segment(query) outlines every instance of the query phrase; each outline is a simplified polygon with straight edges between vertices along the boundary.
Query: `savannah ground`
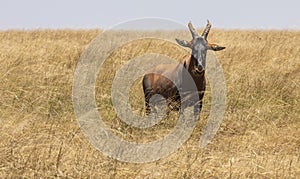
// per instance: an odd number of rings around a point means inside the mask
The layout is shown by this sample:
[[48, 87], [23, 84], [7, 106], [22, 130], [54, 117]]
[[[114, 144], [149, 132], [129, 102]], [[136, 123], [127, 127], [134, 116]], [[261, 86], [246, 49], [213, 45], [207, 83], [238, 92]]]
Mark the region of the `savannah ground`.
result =
[[[215, 53], [223, 67], [227, 88], [227, 104], [225, 116], [220, 128], [213, 140], [203, 149], [199, 148], [199, 140], [208, 116], [210, 107], [210, 88], [206, 92], [204, 105], [199, 121], [190, 138], [180, 149], [167, 157], [151, 163], [137, 164], [121, 162], [107, 157], [93, 147], [82, 133], [73, 111], [72, 102], [72, 87], [74, 70], [81, 54], [87, 45], [101, 32], [96, 30], [56, 30], [10, 31], [0, 32], [0, 144], [0, 178], [32, 177], [105, 178], [296, 178], [300, 176], [300, 31], [266, 31], [212, 30], [207, 40], [226, 46], [225, 50]], [[178, 60], [188, 53], [177, 46], [169, 46], [163, 43], [152, 41], [146, 41], [126, 46], [112, 54], [105, 66], [106, 71], [99, 74], [96, 89], [96, 96], [99, 112], [106, 119], [105, 123], [116, 135], [130, 141], [146, 142], [155, 140], [169, 133], [176, 123], [176, 112], [172, 113], [157, 125], [148, 129], [140, 130], [128, 126], [116, 117], [110, 101], [110, 85], [116, 71], [126, 61], [140, 54], [153, 52], [166, 54]], [[140, 81], [138, 79], [132, 88], [130, 101], [133, 109], [140, 114], [144, 113], [143, 95]], [[156, 32], [176, 36], [182, 32]], [[182, 37], [187, 40], [191, 37], [187, 34]]]

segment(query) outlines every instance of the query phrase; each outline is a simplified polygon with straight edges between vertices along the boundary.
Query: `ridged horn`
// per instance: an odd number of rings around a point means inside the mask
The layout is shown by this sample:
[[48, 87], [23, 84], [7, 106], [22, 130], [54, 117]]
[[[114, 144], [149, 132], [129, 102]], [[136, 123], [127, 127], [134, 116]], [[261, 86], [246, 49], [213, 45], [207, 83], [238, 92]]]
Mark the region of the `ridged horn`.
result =
[[194, 40], [196, 38], [199, 36], [197, 32], [193, 26], [191, 22], [189, 22], [188, 25], [190, 31]]
[[204, 30], [202, 34], [202, 37], [204, 37], [204, 39], [207, 39], [207, 37], [211, 28], [211, 24], [209, 20], [207, 20], [207, 24], [205, 29]]

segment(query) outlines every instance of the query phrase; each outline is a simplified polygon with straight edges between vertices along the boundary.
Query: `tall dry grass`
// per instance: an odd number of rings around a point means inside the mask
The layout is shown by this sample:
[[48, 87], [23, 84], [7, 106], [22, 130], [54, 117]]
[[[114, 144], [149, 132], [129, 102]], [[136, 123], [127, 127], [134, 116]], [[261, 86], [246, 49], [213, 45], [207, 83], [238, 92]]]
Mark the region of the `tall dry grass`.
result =
[[[204, 149], [198, 148], [198, 143], [209, 112], [210, 92], [208, 88], [205, 98], [205, 104], [198, 124], [189, 140], [177, 151], [168, 157], [152, 163], [138, 164], [120, 162], [105, 156], [91, 146], [81, 131], [74, 115], [72, 105], [72, 80], [77, 61], [87, 44], [101, 32], [96, 30], [81, 31], [69, 30], [39, 30], [35, 31], [0, 31], [0, 126], [1, 130], [0, 155], [0, 178], [23, 177], [64, 177], [77, 178], [81, 177], [104, 178], [247, 178], [296, 178], [300, 176], [300, 51], [300, 31], [234, 31], [214, 30], [210, 33], [209, 40], [227, 46], [226, 50], [216, 53], [217, 57], [222, 65], [225, 75], [227, 87], [227, 107], [225, 116], [221, 127], [211, 143]], [[176, 124], [176, 114], [172, 114], [158, 125], [147, 130], [138, 130], [126, 125], [116, 118], [107, 95], [115, 70], [121, 66], [124, 60], [129, 59], [140, 54], [150, 52], [161, 52], [174, 58], [179, 59], [187, 53], [176, 47], [171, 47], [159, 42], [142, 41], [137, 45], [126, 46], [112, 55], [109, 63], [104, 64], [107, 70], [97, 82], [97, 103], [100, 113], [110, 119], [105, 121], [116, 134], [128, 140], [150, 141], [165, 135]], [[136, 81], [131, 91], [131, 104], [138, 113], [143, 113], [143, 103], [140, 82]], [[163, 32], [176, 38], [181, 32]]]

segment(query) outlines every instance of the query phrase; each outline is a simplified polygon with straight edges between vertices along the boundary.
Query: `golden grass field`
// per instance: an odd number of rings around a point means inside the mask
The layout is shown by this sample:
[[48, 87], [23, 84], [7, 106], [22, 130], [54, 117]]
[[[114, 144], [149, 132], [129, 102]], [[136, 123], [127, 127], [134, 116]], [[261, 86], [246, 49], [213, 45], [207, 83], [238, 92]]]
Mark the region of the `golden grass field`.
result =
[[[179, 150], [167, 157], [151, 163], [138, 164], [122, 162], [107, 157], [93, 147], [81, 131], [72, 108], [72, 87], [74, 70], [81, 54], [86, 47], [101, 31], [95, 30], [46, 30], [18, 31], [11, 30], [0, 32], [0, 138], [0, 178], [36, 178], [53, 177], [74, 178], [300, 178], [300, 31], [257, 31], [235, 30], [211, 30], [208, 40], [226, 46], [225, 50], [215, 53], [223, 67], [227, 88], [227, 106], [225, 116], [220, 128], [213, 140], [203, 149], [199, 148], [199, 139], [209, 114], [210, 94], [209, 87], [205, 97], [204, 106], [198, 123], [191, 137]], [[96, 96], [99, 113], [107, 118], [106, 123], [116, 135], [128, 140], [145, 142], [157, 139], [165, 135], [174, 127], [176, 120], [175, 112], [155, 126], [149, 129], [139, 130], [126, 125], [116, 118], [110, 102], [109, 93], [112, 78], [116, 70], [127, 60], [143, 53], [153, 52], [164, 53], [178, 60], [188, 53], [177, 46], [170, 46], [157, 42], [146, 41], [133, 43], [112, 54], [104, 72], [97, 82]], [[138, 79], [131, 91], [131, 102], [133, 109], [143, 114], [144, 106], [141, 84]], [[162, 32], [176, 38], [180, 32]], [[187, 34], [185, 40], [191, 39]]]

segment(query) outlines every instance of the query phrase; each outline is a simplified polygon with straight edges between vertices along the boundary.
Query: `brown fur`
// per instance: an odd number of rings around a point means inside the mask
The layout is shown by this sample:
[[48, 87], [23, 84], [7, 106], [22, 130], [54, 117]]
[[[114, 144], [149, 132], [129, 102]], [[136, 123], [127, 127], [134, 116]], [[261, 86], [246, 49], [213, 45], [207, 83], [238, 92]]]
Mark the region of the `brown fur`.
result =
[[[191, 93], [195, 90], [191, 89], [194, 87], [187, 85], [190, 83], [185, 83], [187, 80], [187, 76], [183, 75], [182, 68], [184, 67], [192, 78], [196, 86], [197, 90], [198, 97], [195, 99], [200, 99], [197, 101], [195, 101], [188, 105], [195, 105], [195, 103], [199, 103], [199, 113], [202, 106], [202, 97], [203, 99], [206, 84], [205, 77], [205, 72], [203, 71], [201, 72], [197, 71], [197, 60], [192, 56], [187, 56], [181, 60], [180, 64], [168, 64], [160, 65], [152, 69], [147, 72], [143, 79], [143, 88], [145, 97], [146, 109], [146, 114], [148, 114], [152, 111], [149, 103], [152, 96], [156, 94], [162, 95], [166, 99], [168, 104], [171, 109], [178, 109], [178, 107], [181, 103], [182, 100], [189, 100], [194, 97]], [[178, 87], [182, 86], [182, 84], [186, 84], [182, 89], [184, 96], [180, 96]], [[177, 88], [176, 86], [172, 81], [177, 82]]]

